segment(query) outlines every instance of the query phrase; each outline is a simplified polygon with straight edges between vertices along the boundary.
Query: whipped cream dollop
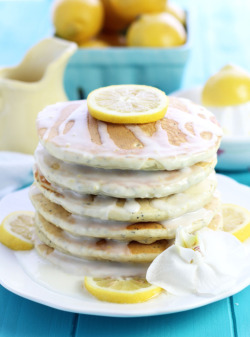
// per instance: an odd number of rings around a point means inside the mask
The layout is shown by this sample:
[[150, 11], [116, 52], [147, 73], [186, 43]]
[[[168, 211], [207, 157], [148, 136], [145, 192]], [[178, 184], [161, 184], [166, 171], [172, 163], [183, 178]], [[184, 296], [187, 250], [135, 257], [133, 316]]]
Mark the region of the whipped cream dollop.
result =
[[243, 269], [247, 266], [247, 252], [245, 246], [231, 234], [221, 231], [214, 231], [208, 228], [204, 228], [194, 234], [189, 234], [183, 229], [179, 227], [176, 237], [175, 244], [168, 248], [155, 259], [147, 270], [146, 280], [150, 283], [156, 285], [175, 295], [186, 295], [191, 293], [195, 294], [214, 295], [221, 293], [229, 289], [234, 285]]

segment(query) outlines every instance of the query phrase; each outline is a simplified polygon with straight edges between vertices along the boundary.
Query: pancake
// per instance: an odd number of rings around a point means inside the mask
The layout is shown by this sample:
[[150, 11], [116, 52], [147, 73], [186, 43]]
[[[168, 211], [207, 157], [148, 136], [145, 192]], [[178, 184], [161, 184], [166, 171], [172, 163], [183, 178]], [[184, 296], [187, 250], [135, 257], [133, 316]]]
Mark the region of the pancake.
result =
[[32, 189], [30, 194], [30, 198], [35, 209], [40, 214], [49, 222], [75, 236], [82, 236], [99, 238], [112, 239], [122, 241], [130, 241], [134, 240], [143, 243], [151, 243], [157, 240], [175, 238], [176, 229], [180, 226], [184, 228], [190, 233], [198, 230], [208, 225], [216, 214], [220, 212], [220, 201], [217, 197], [213, 197], [212, 201], [199, 210], [185, 214], [177, 218], [170, 220], [158, 222], [151, 222], [137, 223], [133, 224], [126, 222], [102, 221], [94, 218], [84, 217], [72, 214], [67, 211], [61, 206], [51, 202], [47, 199], [36, 188]]
[[59, 103], [47, 107], [39, 113], [37, 120], [37, 128], [40, 141], [51, 155], [64, 161], [95, 167], [110, 169], [155, 170], [175, 170], [190, 166], [196, 163], [208, 160], [214, 156], [219, 146], [222, 132], [218, 125], [214, 115], [203, 107], [197, 105], [185, 99], [170, 97], [168, 110], [164, 118], [156, 122], [138, 125], [132, 124], [127, 125], [106, 123], [95, 119], [88, 113], [86, 101], [75, 101]]
[[36, 252], [44, 259], [58, 268], [69, 274], [83, 277], [87, 275], [95, 277], [110, 277], [110, 276], [114, 277], [129, 276], [127, 277], [136, 276], [146, 277], [146, 272], [149, 266], [149, 263], [131, 263], [108, 261], [89, 260], [82, 258], [75, 257], [61, 252], [53, 248], [48, 246], [40, 241], [41, 240], [36, 239], [34, 244]]
[[85, 237], [76, 237], [67, 233], [61, 229], [48, 222], [40, 215], [36, 213], [35, 221], [36, 233], [37, 237], [45, 244], [62, 252], [77, 257], [98, 260], [104, 260], [122, 262], [151, 262], [158, 255], [173, 243], [173, 240], [159, 240], [149, 244], [143, 244], [135, 241], [127, 242], [122, 242], [113, 240], [99, 239], [92, 239]]
[[152, 222], [175, 218], [184, 214], [190, 212], [200, 209], [212, 199], [217, 183], [214, 171], [208, 178], [180, 193], [161, 198], [147, 199], [119, 199], [105, 196], [83, 195], [69, 190], [63, 189], [58, 186], [51, 184], [36, 170], [35, 177], [36, 185], [46, 198], [52, 202], [60, 205], [69, 212], [73, 214], [107, 220], [134, 222]]
[[[65, 254], [71, 255], [75, 257], [93, 260], [101, 260], [121, 262], [128, 262], [141, 263], [152, 262], [157, 256], [174, 243], [174, 240], [158, 240], [149, 244], [145, 244], [134, 241], [126, 242], [105, 239], [81, 237], [81, 238], [71, 235], [47, 221], [38, 213], [36, 213], [35, 222], [36, 234], [40, 241], [48, 246], [57, 250]], [[219, 227], [218, 222], [220, 218], [219, 216], [215, 217], [214, 224], [217, 223], [217, 227]]]
[[106, 195], [119, 198], [158, 198], [181, 192], [200, 182], [208, 176], [213, 170], [216, 164], [216, 160], [214, 157], [211, 161], [198, 163], [180, 170], [168, 171], [157, 171], [153, 172], [147, 171], [119, 170], [105, 170], [81, 165], [66, 163], [50, 155], [43, 147], [39, 146], [35, 153], [36, 162], [39, 169], [48, 181], [60, 186], [83, 194]]

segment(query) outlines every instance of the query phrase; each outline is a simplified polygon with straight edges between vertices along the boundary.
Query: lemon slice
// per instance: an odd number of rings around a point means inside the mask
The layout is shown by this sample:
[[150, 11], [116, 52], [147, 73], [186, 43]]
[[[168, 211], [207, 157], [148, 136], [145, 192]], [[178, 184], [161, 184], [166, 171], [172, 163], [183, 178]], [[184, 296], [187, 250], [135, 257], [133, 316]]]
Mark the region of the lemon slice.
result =
[[103, 121], [113, 123], [132, 123], [132, 124], [153, 122], [163, 118], [167, 110], [168, 104], [168, 98], [164, 92], [156, 88], [148, 86], [138, 85], [116, 85], [97, 89], [88, 94], [87, 103], [90, 114], [97, 119]]
[[132, 277], [114, 279], [109, 277], [105, 278], [101, 278], [85, 277], [84, 282], [85, 288], [93, 295], [100, 300], [109, 302], [118, 303], [135, 303], [144, 302], [159, 294], [162, 290], [161, 288], [150, 284], [143, 278], [136, 277], [130, 278]]
[[34, 212], [28, 211], [17, 211], [12, 213], [5, 217], [0, 227], [0, 242], [9, 248], [13, 250], [29, 250], [33, 248], [32, 238], [33, 234], [34, 222]]
[[240, 206], [232, 204], [223, 204], [222, 209], [223, 215], [224, 231], [231, 233], [238, 238], [242, 242], [246, 240], [246, 239], [250, 237], [250, 212], [246, 209]]

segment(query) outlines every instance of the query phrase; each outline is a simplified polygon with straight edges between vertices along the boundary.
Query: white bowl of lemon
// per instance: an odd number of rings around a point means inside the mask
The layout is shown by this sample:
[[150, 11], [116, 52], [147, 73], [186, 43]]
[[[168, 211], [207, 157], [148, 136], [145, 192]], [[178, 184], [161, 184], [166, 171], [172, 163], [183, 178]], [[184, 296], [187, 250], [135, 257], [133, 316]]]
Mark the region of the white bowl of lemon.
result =
[[173, 95], [190, 99], [198, 104], [201, 104], [214, 113], [223, 130], [224, 134], [218, 154], [218, 163], [216, 168], [220, 170], [246, 170], [250, 169], [250, 73], [234, 65], [227, 65], [214, 75], [208, 79], [204, 86], [186, 90], [179, 91], [172, 94]]

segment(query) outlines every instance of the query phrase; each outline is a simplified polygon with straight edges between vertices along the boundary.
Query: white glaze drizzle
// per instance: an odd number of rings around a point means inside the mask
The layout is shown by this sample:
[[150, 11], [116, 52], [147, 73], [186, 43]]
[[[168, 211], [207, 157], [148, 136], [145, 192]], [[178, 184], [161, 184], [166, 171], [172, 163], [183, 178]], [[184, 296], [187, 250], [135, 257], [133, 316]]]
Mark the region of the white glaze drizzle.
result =
[[[101, 218], [105, 220], [111, 219], [116, 220], [135, 221], [135, 217], [141, 212], [135, 213], [131, 212], [129, 208], [120, 207], [118, 204], [118, 200], [119, 199], [105, 196], [94, 196], [90, 199], [90, 195], [84, 195], [65, 189], [51, 183], [52, 191], [45, 189], [40, 183], [36, 183], [38, 187], [45, 196], [53, 202], [57, 203], [70, 212], [81, 215]], [[155, 213], [156, 218], [159, 219], [158, 216], [171, 218], [183, 214], [188, 211], [194, 210], [195, 206], [197, 210], [197, 204], [202, 203], [208, 203], [216, 187], [216, 182], [215, 173], [213, 172], [208, 178], [196, 185], [191, 187], [183, 193], [174, 194], [170, 196], [157, 199], [148, 199], [150, 204], [155, 209], [150, 211]], [[143, 208], [143, 199], [137, 199], [136, 201]], [[147, 221], [146, 212], [144, 216], [145, 221]], [[143, 221], [141, 217], [138, 221]], [[133, 211], [136, 209], [133, 205]]]
[[[133, 157], [134, 156], [144, 158], [156, 158], [159, 156], [172, 157], [178, 154], [197, 153], [204, 151], [211, 147], [215, 146], [219, 138], [222, 134], [220, 127], [211, 121], [213, 114], [203, 108], [196, 106], [184, 99], [180, 99], [182, 103], [185, 103], [189, 109], [188, 113], [179, 109], [170, 106], [167, 111], [166, 118], [172, 119], [177, 122], [181, 131], [186, 135], [188, 142], [181, 143], [179, 146], [171, 145], [168, 140], [167, 134], [160, 125], [160, 121], [156, 122], [156, 126], [157, 130], [152, 137], [149, 137], [139, 130], [139, 127], [135, 125], [126, 125], [135, 135], [144, 146], [143, 148], [137, 148], [129, 150], [120, 149], [110, 138], [107, 132], [105, 123], [97, 121], [98, 128], [101, 140], [104, 142], [101, 146], [92, 142], [88, 129], [87, 116], [88, 113], [85, 101], [71, 114], [59, 129], [59, 135], [48, 141], [61, 147], [70, 147], [70, 151], [75, 152], [97, 153], [101, 151], [101, 156], [124, 156], [126, 153]], [[60, 114], [60, 108], [66, 107], [73, 103], [70, 102], [66, 103], [62, 103], [54, 108], [49, 107], [41, 112], [39, 115], [37, 123], [39, 129], [44, 127], [53, 126], [53, 122], [57, 119]], [[72, 127], [65, 135], [63, 132], [65, 125], [70, 120], [75, 121]], [[185, 129], [185, 123], [192, 122], [195, 136]], [[203, 138], [199, 135], [203, 132], [211, 132], [212, 136], [209, 140]], [[42, 138], [45, 143], [48, 139], [48, 131]], [[202, 118], [198, 115], [201, 111], [206, 118]], [[50, 120], [53, 114], [55, 115], [52, 119], [52, 124]]]
[[140, 204], [134, 199], [126, 199], [126, 201], [123, 207], [123, 209], [133, 214], [133, 213], [137, 213], [140, 209]]
[[129, 198], [138, 197], [162, 197], [179, 191], [199, 182], [206, 177], [213, 168], [215, 164], [215, 158], [211, 158], [209, 167], [204, 167], [196, 165], [173, 171], [153, 171], [117, 170], [105, 170], [81, 165], [66, 163], [52, 156], [40, 145], [39, 145], [35, 153], [36, 162], [40, 170], [47, 180], [65, 188], [69, 188], [75, 191], [82, 193], [102, 194], [117, 197]]
[[[110, 276], [114, 277], [125, 276], [145, 275], [147, 269], [149, 265], [148, 263], [135, 264], [131, 263], [106, 262], [104, 261], [91, 261], [86, 259], [74, 257], [55, 250], [49, 254], [43, 253], [43, 258], [40, 257], [35, 250], [25, 252], [17, 252], [15, 254], [21, 264], [31, 277], [36, 279], [42, 281], [43, 277], [41, 268], [46, 267], [49, 275], [45, 278], [48, 283], [50, 283], [52, 271], [55, 267], [72, 277], [74, 282], [73, 276], [77, 276], [81, 277], [86, 276], [105, 277]], [[35, 245], [39, 245], [38, 241]], [[59, 289], [55, 287], [54, 289]]]
[[[115, 236], [117, 232], [125, 233], [121, 236], [125, 239], [129, 231], [126, 227], [132, 223], [126, 222], [121, 222], [100, 220], [96, 218], [91, 218], [70, 214], [66, 216], [62, 215], [58, 215], [58, 209], [56, 213], [53, 212], [53, 204], [49, 204], [51, 202], [42, 196], [43, 202], [41, 204], [35, 200], [37, 194], [42, 195], [36, 187], [32, 185], [30, 193], [34, 206], [42, 216], [50, 222], [55, 224], [59, 227], [76, 235], [94, 236], [99, 237], [109, 237], [111, 234]], [[169, 237], [175, 237], [175, 232], [178, 226], [187, 227], [191, 231], [196, 229], [192, 226], [197, 222], [203, 222], [206, 226], [211, 220], [216, 211], [212, 211], [205, 208], [202, 208], [196, 211], [187, 213], [177, 218], [158, 222], [161, 224], [167, 229], [167, 233]], [[44, 201], [48, 207], [44, 207]]]
[[159, 198], [151, 199], [150, 202], [151, 206], [155, 208], [156, 209], [163, 210], [163, 211], [167, 208], [170, 210], [174, 210], [178, 205], [180, 209], [188, 204], [191, 203], [192, 199], [196, 199], [196, 200], [201, 196], [206, 194], [206, 192], [209, 196], [214, 190], [216, 183], [216, 179], [214, 171], [213, 173], [211, 173], [207, 179], [194, 186], [190, 187], [187, 191], [180, 193], [172, 195], [166, 198]]

